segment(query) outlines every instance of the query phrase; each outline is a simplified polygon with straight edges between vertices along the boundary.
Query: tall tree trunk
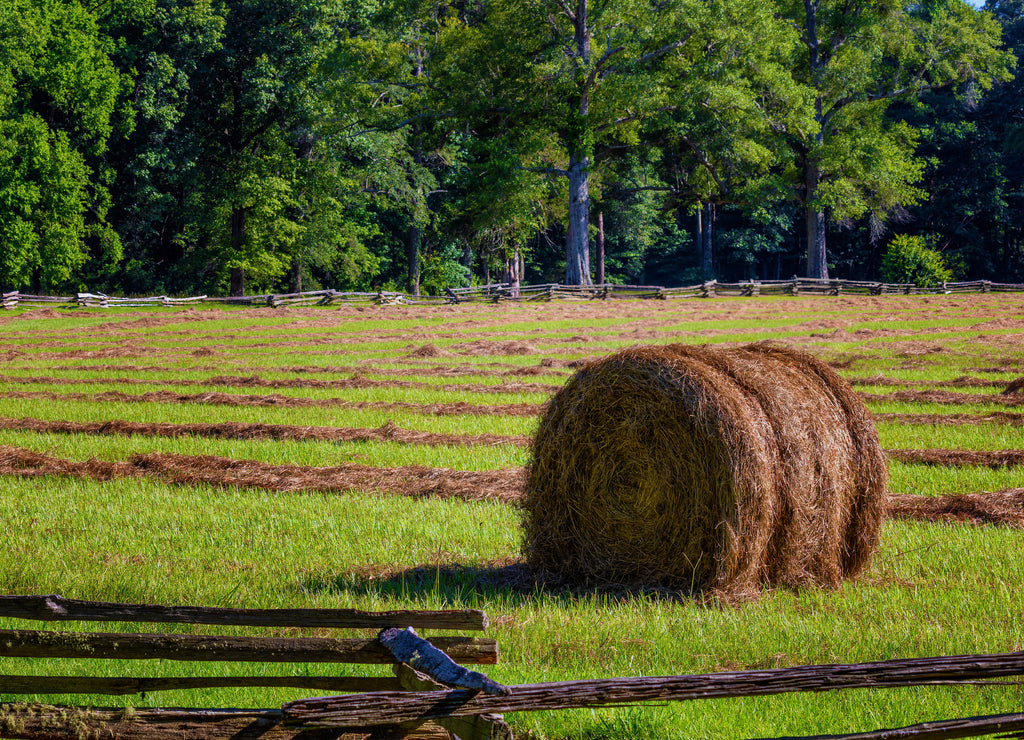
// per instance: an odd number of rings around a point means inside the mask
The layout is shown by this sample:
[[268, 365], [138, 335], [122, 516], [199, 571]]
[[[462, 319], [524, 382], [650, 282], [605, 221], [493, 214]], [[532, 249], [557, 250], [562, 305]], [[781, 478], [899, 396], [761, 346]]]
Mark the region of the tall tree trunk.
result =
[[[236, 206], [232, 210], [230, 220], [230, 248], [232, 257], [238, 257], [244, 253], [246, 213], [244, 208]], [[230, 268], [230, 296], [244, 296], [244, 272], [242, 267]]]
[[[815, 102], [815, 117], [819, 128], [815, 136], [813, 149], [804, 154], [804, 187], [803, 198], [807, 243], [807, 277], [815, 279], [828, 279], [826, 244], [826, 223], [824, 210], [813, 204], [821, 177], [819, 157], [824, 143], [825, 130], [822, 99], [819, 95]], [[811, 82], [817, 89], [821, 89], [826, 63], [821, 54], [817, 23], [817, 16], [820, 6], [820, 0], [804, 0], [806, 30], [804, 40], [808, 50], [808, 63]]]
[[566, 257], [566, 285], [591, 285], [589, 257], [589, 160], [585, 157], [579, 160], [574, 154], [570, 157], [569, 176], [569, 216]]
[[705, 216], [703, 222], [703, 232], [701, 240], [702, 254], [702, 275], [704, 280], [707, 281], [715, 279], [713, 241], [713, 231], [714, 205], [710, 203], [703, 207], [705, 210]]
[[409, 288], [412, 295], [419, 296], [420, 292], [420, 259], [422, 236], [422, 229], [414, 220], [410, 226], [407, 242], [408, 278]]
[[807, 247], [807, 277], [815, 279], [829, 279], [827, 263], [826, 238], [826, 219], [824, 211], [812, 203], [820, 178], [820, 173], [817, 162], [809, 159], [805, 167], [805, 197], [804, 204]]
[[298, 293], [302, 292], [302, 265], [301, 258], [297, 255], [293, 255], [289, 275], [289, 292], [294, 293]]
[[505, 260], [504, 272], [502, 282], [508, 285], [510, 289], [510, 294], [514, 297], [519, 297], [522, 276], [521, 269], [522, 264], [520, 248], [518, 245], [514, 247], [513, 253]]
[[603, 212], [598, 212], [598, 219], [597, 248], [596, 283], [602, 286], [605, 282], [605, 246], [603, 216]]
[[[413, 197], [411, 204], [411, 221], [407, 244], [408, 274], [409, 289], [412, 295], [420, 296], [420, 266], [422, 234], [422, 225], [418, 218], [419, 207], [421, 203], [420, 196], [426, 201], [419, 179], [419, 171], [424, 161], [422, 139], [422, 127], [417, 123], [413, 130], [413, 161], [415, 165], [415, 172], [413, 176], [413, 183], [419, 195]], [[414, 77], [419, 78], [423, 75], [425, 51], [421, 45], [415, 49], [415, 68], [413, 73]]]
[[589, 257], [589, 168], [591, 160], [592, 134], [588, 118], [590, 93], [594, 82], [587, 78], [591, 53], [591, 43], [588, 16], [588, 0], [577, 0], [575, 13], [572, 18], [574, 29], [574, 48], [572, 54], [572, 61], [581, 80], [578, 84], [579, 101], [572, 128], [572, 139], [568, 142], [569, 150], [568, 178], [569, 182], [569, 206], [566, 257], [566, 285], [591, 285]]
[[240, 267], [234, 267], [229, 269], [230, 282], [229, 295], [234, 297], [237, 296], [243, 296], [245, 291], [244, 280], [244, 270]]
[[697, 253], [701, 259], [702, 275], [702, 279], [707, 279], [703, 270], [704, 243], [703, 214], [703, 204], [699, 203], [695, 213], [695, 237]]
[[461, 263], [466, 269], [466, 287], [472, 286], [473, 249], [468, 243], [464, 243], [463, 249]]

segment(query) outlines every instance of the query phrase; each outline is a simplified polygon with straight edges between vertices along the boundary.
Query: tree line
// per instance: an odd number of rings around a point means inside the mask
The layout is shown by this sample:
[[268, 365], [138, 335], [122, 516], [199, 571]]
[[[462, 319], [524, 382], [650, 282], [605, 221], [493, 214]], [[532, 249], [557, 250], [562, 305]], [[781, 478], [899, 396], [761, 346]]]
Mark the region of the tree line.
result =
[[322, 287], [440, 292], [444, 287], [496, 281], [680, 285], [715, 278], [985, 279], [1024, 279], [1024, 98], [1014, 65], [1024, 46], [1024, 0], [990, 0], [979, 10], [959, 0], [907, 3], [887, 0], [0, 0], [0, 288], [36, 291], [85, 290], [130, 294], [297, 290]]

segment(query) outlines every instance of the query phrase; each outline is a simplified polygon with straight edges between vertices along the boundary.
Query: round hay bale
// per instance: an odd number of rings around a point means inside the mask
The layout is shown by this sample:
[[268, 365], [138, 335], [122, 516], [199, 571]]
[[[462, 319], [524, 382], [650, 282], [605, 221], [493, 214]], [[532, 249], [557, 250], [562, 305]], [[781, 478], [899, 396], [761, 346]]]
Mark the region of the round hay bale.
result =
[[587, 586], [611, 584], [752, 593], [765, 584], [834, 586], [863, 570], [877, 544], [888, 468], [868, 411], [850, 387], [824, 363], [808, 355], [765, 343], [736, 348], [676, 345], [632, 348], [585, 365], [552, 399], [536, 433], [524, 505], [524, 552], [531, 567], [564, 583]]

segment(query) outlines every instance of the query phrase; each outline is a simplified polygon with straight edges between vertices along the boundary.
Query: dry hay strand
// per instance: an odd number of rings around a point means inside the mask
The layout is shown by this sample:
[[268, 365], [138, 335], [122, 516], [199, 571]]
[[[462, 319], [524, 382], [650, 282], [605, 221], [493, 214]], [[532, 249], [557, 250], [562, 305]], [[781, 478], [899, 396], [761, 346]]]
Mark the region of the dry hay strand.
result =
[[972, 426], [985, 423], [1017, 427], [1024, 426], [1024, 414], [1009, 412], [993, 412], [982, 415], [954, 413], [948, 414], [915, 414], [893, 413], [877, 413], [873, 415], [876, 422], [883, 422], [898, 423], [902, 425], [917, 424], [938, 426], [939, 425], [950, 425], [954, 426], [965, 425]]
[[934, 390], [924, 391], [911, 391], [907, 390], [888, 394], [878, 394], [862, 393], [860, 397], [866, 401], [877, 402], [889, 402], [932, 403], [946, 405], [995, 404], [1007, 406], [1015, 406], [1024, 405], [1024, 395], [1020, 396], [999, 394], [960, 393], [949, 391]]
[[527, 355], [536, 353], [535, 346], [528, 342], [515, 340], [494, 341], [490, 340], [476, 340], [457, 344], [455, 348], [459, 354], [470, 356]]
[[1024, 487], [990, 492], [933, 496], [923, 496], [908, 494], [890, 496], [888, 500], [888, 515], [893, 518], [917, 520], [932, 522], [942, 521], [956, 523], [993, 524], [1019, 528], [1024, 527]]
[[121, 477], [136, 477], [141, 474], [133, 465], [121, 462], [111, 462], [92, 459], [84, 461], [77, 461], [55, 458], [23, 448], [4, 445], [0, 445], [0, 475], [10, 475], [28, 478], [47, 476], [66, 476], [78, 478], [86, 478], [105, 481]]
[[[257, 375], [243, 376], [220, 375], [204, 379], [184, 379], [173, 381], [174, 385], [186, 387], [218, 387], [296, 389], [333, 389], [338, 390], [407, 388], [467, 393], [551, 393], [561, 386], [556, 384], [504, 381], [498, 384], [484, 384], [480, 383], [439, 385], [426, 382], [402, 380], [373, 380], [357, 374], [348, 379], [265, 379]], [[100, 378], [64, 378], [52, 376], [12, 376], [0, 375], [0, 384], [42, 384], [68, 386], [75, 385], [138, 385], [159, 386], [168, 384], [167, 380], [126, 377]]]
[[266, 439], [270, 440], [350, 442], [382, 441], [433, 446], [494, 446], [503, 445], [528, 446], [530, 438], [522, 436], [488, 434], [464, 435], [427, 432], [402, 428], [390, 421], [376, 429], [288, 425], [236, 422], [179, 424], [163, 422], [146, 423], [115, 420], [99, 422], [48, 421], [29, 417], [14, 419], [0, 417], [0, 430], [28, 430], [45, 433], [136, 436], [155, 437], [199, 437], [242, 440]]
[[965, 466], [983, 466], [995, 469], [1013, 467], [1024, 464], [1024, 450], [1012, 449], [1008, 450], [988, 451], [953, 449], [892, 449], [886, 451], [890, 458], [906, 463], [910, 463], [956, 467]]
[[118, 391], [107, 391], [95, 394], [46, 392], [42, 391], [0, 391], [0, 398], [45, 399], [64, 401], [161, 403], [194, 403], [243, 407], [256, 406], [270, 406], [288, 408], [306, 408], [310, 407], [352, 409], [403, 410], [438, 416], [485, 415], [537, 416], [543, 411], [542, 404], [523, 403], [503, 404], [474, 404], [462, 401], [449, 403], [423, 404], [411, 402], [363, 401], [350, 401], [335, 398], [317, 399], [286, 396], [279, 394], [257, 395], [245, 395], [210, 392], [199, 394], [181, 394], [165, 391], [130, 394]]
[[902, 387], [913, 388], [938, 388], [945, 387], [968, 388], [1005, 388], [1006, 382], [1002, 381], [966, 376], [959, 376], [947, 381], [933, 381], [907, 380], [878, 375], [846, 379], [851, 385], [856, 386]]
[[851, 388], [823, 362], [793, 350], [758, 344], [732, 349], [682, 346], [636, 347], [586, 365], [552, 399], [536, 435], [524, 502], [524, 553], [530, 566], [559, 582], [581, 585], [613, 584], [753, 594], [764, 584], [834, 586], [862, 571], [876, 546], [884, 507], [886, 462], [868, 412]]
[[1001, 392], [1003, 395], [1007, 395], [1024, 392], [1024, 377], [1016, 379], [1007, 385]]
[[456, 498], [467, 500], [490, 500], [508, 503], [519, 500], [524, 482], [523, 470], [505, 469], [482, 471], [464, 471], [416, 466], [384, 468], [355, 464], [327, 467], [283, 465], [205, 455], [195, 456], [166, 453], [138, 454], [125, 463], [90, 460], [82, 462], [53, 457], [18, 447], [0, 446], [0, 474], [28, 478], [48, 476], [64, 476], [102, 481], [125, 477], [154, 477], [171, 484], [190, 486], [201, 484], [223, 487], [253, 488], [278, 492], [375, 492], [414, 497]]
[[428, 343], [412, 350], [407, 356], [413, 358], [425, 358], [440, 357], [448, 354], [432, 343]]
[[463, 471], [419, 466], [403, 466], [392, 468], [380, 468], [352, 463], [331, 467], [279, 465], [207, 455], [193, 456], [168, 453], [151, 453], [132, 456], [130, 463], [138, 469], [180, 485], [205, 484], [254, 488], [284, 492], [301, 491], [342, 492], [356, 491], [389, 493], [414, 497], [456, 498], [467, 500], [490, 500], [508, 502], [518, 500], [522, 486], [522, 472], [518, 470]]

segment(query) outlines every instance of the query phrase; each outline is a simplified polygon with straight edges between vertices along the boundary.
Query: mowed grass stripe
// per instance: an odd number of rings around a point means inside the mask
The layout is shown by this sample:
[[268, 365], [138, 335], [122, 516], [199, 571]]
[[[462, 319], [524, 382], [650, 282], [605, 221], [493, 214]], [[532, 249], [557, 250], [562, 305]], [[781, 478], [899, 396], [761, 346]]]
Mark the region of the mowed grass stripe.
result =
[[[166, 438], [192, 437], [231, 440], [309, 441], [324, 442], [388, 442], [434, 446], [489, 446], [506, 445], [526, 448], [531, 444], [531, 437], [488, 434], [447, 434], [404, 429], [390, 422], [377, 429], [266, 424], [249, 424], [233, 422], [213, 423], [143, 423], [116, 419], [99, 422], [49, 421], [33, 418], [0, 418], [0, 430], [31, 431], [46, 434], [75, 434], [99, 436], [109, 435]], [[1024, 450], [900, 449], [886, 449], [888, 457], [905, 463], [950, 466], [983, 466], [996, 469], [1014, 467], [1024, 464]]]
[[581, 362], [546, 359], [537, 364], [484, 363], [428, 364], [394, 361], [389, 363], [367, 362], [358, 365], [318, 366], [274, 366], [234, 365], [225, 362], [218, 365], [195, 365], [176, 367], [164, 365], [100, 364], [77, 363], [64, 365], [12, 364], [7, 365], [8, 375], [20, 377], [36, 374], [60, 372], [72, 377], [101, 377], [100, 373], [128, 372], [142, 376], [158, 376], [162, 379], [171, 379], [183, 375], [223, 376], [233, 374], [244, 376], [285, 377], [319, 375], [400, 377], [459, 378], [471, 377], [492, 378], [549, 378], [553, 380], [565, 380]]
[[227, 459], [248, 460], [270, 465], [296, 465], [315, 468], [354, 463], [381, 468], [400, 468], [406, 466], [419, 466], [469, 472], [521, 468], [528, 463], [528, 448], [510, 444], [480, 446], [415, 444], [384, 440], [341, 442], [336, 441], [182, 436], [152, 436], [105, 434], [94, 435], [8, 429], [0, 431], [0, 443], [79, 461], [94, 459], [114, 462], [130, 460], [138, 454], [210, 455]]
[[[434, 446], [461, 446], [466, 447], [507, 445], [525, 448], [531, 445], [531, 437], [488, 434], [453, 434], [404, 429], [390, 422], [377, 429], [226, 422], [218, 423], [144, 423], [117, 419], [97, 422], [49, 421], [33, 418], [0, 418], [0, 430], [30, 431], [45, 434], [74, 434], [100, 436], [108, 435], [165, 438], [195, 437], [228, 440], [312, 441], [321, 442], [388, 442]], [[1024, 464], [1024, 450], [1010, 449], [997, 450], [929, 449], [904, 449], [885, 449], [888, 458], [911, 464], [939, 465], [948, 467], [981, 466], [997, 469], [1014, 467]]]
[[463, 401], [440, 403], [420, 403], [408, 401], [363, 401], [338, 398], [310, 398], [277, 394], [257, 395], [233, 394], [214, 392], [195, 394], [181, 394], [168, 391], [157, 391], [138, 394], [125, 393], [120, 391], [104, 391], [91, 394], [70, 392], [64, 393], [53, 391], [11, 391], [0, 394], [0, 398], [27, 400], [56, 400], [103, 403], [113, 402], [136, 403], [178, 403], [231, 406], [354, 409], [407, 410], [422, 414], [441, 415], [462, 415], [466, 414], [489, 415], [536, 416], [543, 411], [543, 403], [482, 404]]
[[439, 382], [400, 380], [377, 380], [363, 376], [339, 379], [289, 378], [267, 378], [256, 375], [242, 376], [220, 375], [202, 379], [188, 379], [176, 378], [160, 379], [129, 377], [112, 378], [108, 377], [87, 378], [79, 377], [33, 376], [6, 375], [0, 375], [0, 383], [11, 385], [102, 385], [119, 387], [136, 385], [172, 387], [186, 387], [302, 389], [341, 390], [366, 389], [415, 389], [453, 393], [486, 394], [493, 393], [516, 394], [553, 394], [561, 385], [531, 382], [496, 380], [496, 384], [476, 383], [455, 384]]
[[342, 407], [243, 406], [219, 406], [214, 409], [202, 403], [120, 402], [97, 403], [90, 400], [69, 400], [59, 394], [50, 400], [38, 398], [26, 403], [25, 399], [0, 397], [0, 417], [17, 418], [30, 415], [43, 421], [104, 422], [124, 419], [140, 423], [162, 423], [181, 424], [210, 423], [275, 424], [297, 426], [380, 428], [392, 424], [406, 429], [445, 434], [496, 434], [508, 436], [529, 436], [534, 433], [538, 417], [501, 414], [433, 414], [420, 408], [408, 409], [385, 406], [368, 408]]
[[[139, 454], [124, 462], [95, 460], [77, 461], [54, 457], [22, 448], [3, 445], [0, 449], [0, 475], [28, 478], [59, 476], [106, 481], [118, 478], [154, 477], [173, 485], [251, 488], [275, 492], [382, 493], [413, 497], [454, 498], [475, 501], [517, 502], [523, 497], [526, 478], [526, 470], [457, 471], [414, 466], [384, 469], [352, 464], [330, 467], [308, 467], [292, 465], [271, 465], [250, 460], [238, 460], [207, 455], [201, 456], [159, 453]], [[963, 495], [915, 496], [911, 495], [889, 496], [888, 515], [896, 518], [1024, 527], [1024, 487]]]

